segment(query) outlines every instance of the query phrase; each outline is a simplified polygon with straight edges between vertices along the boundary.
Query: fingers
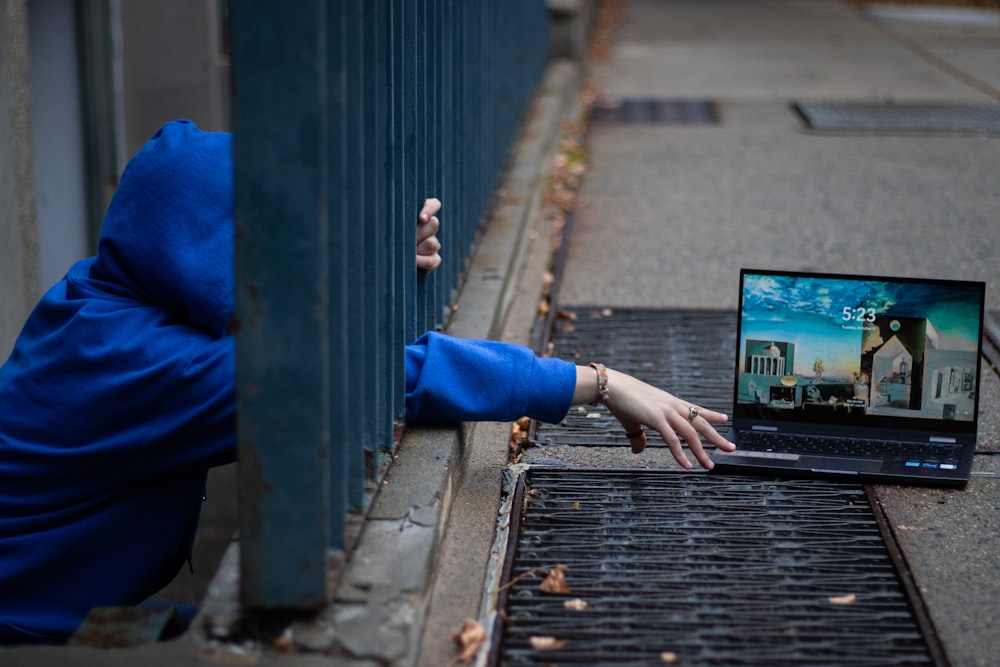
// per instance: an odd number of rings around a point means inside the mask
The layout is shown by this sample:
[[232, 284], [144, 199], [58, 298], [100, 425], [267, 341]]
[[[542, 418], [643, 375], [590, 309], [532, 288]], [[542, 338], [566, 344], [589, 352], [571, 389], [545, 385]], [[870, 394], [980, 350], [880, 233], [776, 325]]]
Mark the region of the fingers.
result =
[[[705, 450], [700, 436], [704, 436], [705, 440], [716, 447], [728, 451], [735, 449], [735, 445], [728, 441], [712, 427], [712, 423], [725, 423], [728, 419], [726, 414], [683, 403], [680, 415], [681, 419], [673, 424], [676, 434], [683, 438], [691, 452], [703, 467], [711, 470], [714, 466], [709, 453]], [[678, 441], [678, 450], [674, 450], [675, 457], [684, 465], [677, 456], [680, 449]]]
[[[659, 434], [677, 462], [684, 468], [690, 470], [695, 467], [684, 451], [683, 444], [687, 444], [689, 451], [703, 468], [710, 470], [714, 467], [710, 453], [705, 449], [701, 436], [710, 444], [725, 451], [733, 451], [735, 446], [716, 431], [712, 424], [728, 422], [727, 416], [723, 413], [697, 407], [697, 413], [693, 419], [689, 419], [691, 406], [683, 402], [677, 407], [671, 406], [665, 409], [664, 423], [650, 424]], [[633, 453], [641, 453], [647, 444], [646, 435], [642, 434], [641, 446], [637, 447], [637, 439], [629, 438]]]
[[417, 229], [416, 237], [418, 245], [427, 240], [433, 238], [439, 230], [440, 226], [440, 222], [438, 218], [432, 215], [431, 217], [426, 220], [419, 223]]
[[432, 271], [438, 267], [442, 262], [440, 255], [436, 254], [430, 256], [418, 255], [416, 264], [418, 269], [421, 269], [428, 272]]
[[440, 222], [435, 214], [441, 209], [441, 202], [435, 198], [430, 198], [425, 201], [422, 209], [419, 214], [419, 221], [416, 234], [417, 248], [417, 268], [427, 271], [432, 271], [440, 265], [442, 260], [439, 253], [442, 246], [436, 235], [440, 227]]
[[441, 210], [441, 202], [436, 198], [429, 198], [425, 200], [419, 216], [420, 222], [427, 222]]
[[[431, 235], [428, 237], [420, 239], [418, 231], [418, 240], [416, 261], [418, 269], [422, 269], [426, 271], [431, 271], [438, 267], [441, 263], [442, 259], [439, 253], [442, 246], [436, 236]], [[426, 224], [436, 223], [437, 217], [432, 217], [430, 222]]]
[[429, 256], [438, 253], [442, 246], [439, 240], [436, 236], [431, 236], [421, 240], [418, 239], [417, 254]]
[[632, 451], [637, 454], [643, 451], [648, 443], [647, 436], [641, 429], [642, 425], [658, 432], [678, 463], [687, 470], [694, 467], [683, 448], [684, 443], [701, 466], [707, 469], [714, 468], [709, 452], [705, 450], [702, 440], [724, 451], [732, 451], [736, 447], [716, 431], [712, 424], [722, 424], [728, 421], [727, 415], [689, 403], [627, 374], [608, 368], [610, 396], [606, 406], [621, 424], [627, 434]]

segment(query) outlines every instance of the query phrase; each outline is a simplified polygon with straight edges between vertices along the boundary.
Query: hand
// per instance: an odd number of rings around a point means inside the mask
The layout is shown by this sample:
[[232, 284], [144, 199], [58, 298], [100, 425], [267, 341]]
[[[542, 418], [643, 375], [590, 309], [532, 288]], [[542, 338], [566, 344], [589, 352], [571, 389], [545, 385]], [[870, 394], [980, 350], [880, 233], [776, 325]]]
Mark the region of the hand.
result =
[[[711, 425], [725, 423], [728, 419], [725, 414], [695, 406], [627, 374], [608, 368], [608, 400], [606, 404], [611, 413], [621, 424], [629, 438], [632, 451], [639, 454], [646, 448], [647, 440], [643, 427], [647, 427], [659, 433], [680, 465], [689, 470], [694, 466], [682, 450], [681, 437], [685, 441], [699, 463], [708, 470], [714, 467], [709, 454], [704, 450], [699, 433], [711, 444], [724, 451], [733, 451], [736, 446], [720, 435]], [[597, 396], [596, 372], [592, 367], [578, 366], [577, 391], [574, 395], [574, 402], [592, 402]], [[692, 408], [695, 415], [691, 420]]]
[[422, 210], [420, 211], [416, 237], [417, 249], [417, 267], [428, 272], [432, 271], [439, 266], [442, 260], [440, 254], [441, 244], [436, 235], [440, 225], [439, 219], [435, 216], [441, 207], [441, 202], [435, 198], [430, 198], [424, 201]]

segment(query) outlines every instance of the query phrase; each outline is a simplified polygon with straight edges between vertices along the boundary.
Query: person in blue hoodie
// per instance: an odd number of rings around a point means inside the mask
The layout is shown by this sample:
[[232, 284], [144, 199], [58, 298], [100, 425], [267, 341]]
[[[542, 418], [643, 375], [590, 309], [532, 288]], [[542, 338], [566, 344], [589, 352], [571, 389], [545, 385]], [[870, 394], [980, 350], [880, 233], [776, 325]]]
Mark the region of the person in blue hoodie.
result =
[[[0, 643], [57, 642], [65, 640], [94, 606], [137, 605], [171, 581], [188, 557], [197, 527], [208, 468], [235, 460], [235, 341], [226, 331], [234, 310], [232, 135], [200, 131], [193, 123], [178, 120], [164, 126], [129, 162], [105, 216], [96, 256], [79, 262], [35, 306], [0, 373]], [[645, 447], [644, 425], [660, 432], [684, 467], [692, 465], [680, 449], [679, 433], [702, 466], [712, 467], [697, 435], [726, 450], [733, 448], [710, 425], [725, 421], [725, 415], [699, 408], [615, 370], [538, 357], [526, 347], [428, 333], [406, 348], [406, 416], [409, 421], [515, 420], [525, 416], [558, 423], [574, 403], [604, 402], [626, 429], [635, 452]], [[436, 213], [441, 203], [430, 199], [419, 214], [417, 265], [430, 271], [439, 263]]]

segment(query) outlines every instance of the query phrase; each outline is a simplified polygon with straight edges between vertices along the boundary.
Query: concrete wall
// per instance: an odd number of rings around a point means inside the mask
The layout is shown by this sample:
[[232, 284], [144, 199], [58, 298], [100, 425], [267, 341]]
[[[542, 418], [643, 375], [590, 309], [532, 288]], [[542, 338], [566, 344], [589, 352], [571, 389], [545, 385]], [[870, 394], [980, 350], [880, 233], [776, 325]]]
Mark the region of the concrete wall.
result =
[[[114, 70], [120, 73], [114, 92], [83, 90], [74, 62], [73, 44], [60, 37], [57, 44], [45, 44], [54, 27], [45, 18], [55, 6], [48, 0], [0, 0], [0, 363], [6, 359], [24, 321], [43, 290], [63, 275], [70, 263], [95, 251], [88, 235], [84, 192], [86, 155], [80, 154], [84, 146], [102, 141], [86, 133], [115, 131], [120, 160], [129, 158], [163, 123], [176, 118], [190, 118], [207, 130], [228, 130], [230, 126], [230, 68], [225, 36], [224, 4], [216, 0], [180, 0], [168, 3], [111, 2], [112, 24], [105, 27], [109, 32], [121, 28], [121, 50], [115, 53]], [[80, 93], [121, 95], [118, 116], [109, 126], [97, 128], [82, 122]], [[61, 19], [72, 20], [75, 0], [57, 3]], [[70, 144], [79, 148], [75, 157], [64, 154]], [[62, 63], [55, 76], [38, 77]], [[55, 155], [58, 174], [45, 158]], [[44, 170], [44, 178], [36, 181], [34, 169]], [[32, 40], [29, 25], [40, 30]], [[74, 135], [54, 138], [55, 131]], [[29, 21], [32, 6], [39, 13]]]
[[25, 0], [0, 0], [0, 360], [6, 360], [24, 320], [37, 299], [39, 288], [39, 255], [32, 174], [27, 13]]
[[77, 9], [73, 0], [28, 0], [28, 42], [30, 65], [31, 128], [35, 211], [39, 252], [39, 285], [42, 293], [63, 278], [72, 264], [95, 253], [89, 227], [85, 145], [86, 135], [78, 42]]
[[131, 156], [166, 122], [180, 118], [192, 119], [204, 131], [230, 130], [230, 69], [223, 36], [223, 21], [218, 0], [181, 0], [174, 2], [121, 2], [121, 19], [123, 46], [124, 97], [127, 156]]

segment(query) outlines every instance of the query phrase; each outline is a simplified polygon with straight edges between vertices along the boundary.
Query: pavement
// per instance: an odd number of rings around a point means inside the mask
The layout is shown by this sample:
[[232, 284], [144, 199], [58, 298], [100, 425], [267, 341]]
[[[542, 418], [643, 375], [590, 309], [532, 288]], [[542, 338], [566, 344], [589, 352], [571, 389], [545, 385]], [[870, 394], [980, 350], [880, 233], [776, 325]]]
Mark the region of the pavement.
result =
[[[921, 133], [815, 133], [806, 129], [790, 104], [807, 101], [982, 104], [1000, 102], [1000, 12], [877, 5], [868, 14], [832, 0], [625, 0], [609, 60], [591, 63], [585, 78], [605, 99], [654, 98], [715, 101], [722, 117], [719, 125], [591, 125], [587, 143], [590, 166], [582, 184], [556, 300], [559, 307], [736, 308], [740, 266], [972, 278], [987, 282], [987, 310], [1000, 310], [1000, 135]], [[996, 579], [1000, 558], [996, 537], [1000, 528], [1000, 423], [998, 378], [986, 365], [982, 386], [980, 443], [972, 481], [961, 491], [898, 486], [874, 488], [926, 605], [951, 665], [996, 665], [1000, 649], [1000, 586]], [[422, 640], [422, 665], [443, 665], [455, 651], [450, 639], [465, 617], [485, 618], [490, 605], [472, 606], [482, 588], [475, 585], [490, 557], [482, 526], [492, 524], [497, 485], [496, 462], [479, 453], [469, 461], [465, 482], [457, 491]], [[637, 457], [621, 448], [543, 447], [527, 450], [523, 461], [606, 467], [677, 467], [663, 449], [650, 449]], [[506, 337], [517, 342], [526, 329], [524, 318], [508, 323]], [[501, 448], [504, 432], [482, 447]]]
[[[796, 101], [999, 103], [1000, 95], [1000, 13], [883, 6], [865, 13], [837, 0], [624, 0], [608, 58], [587, 62], [554, 60], [540, 90], [503, 190], [503, 200], [478, 247], [448, 332], [529, 344], [558, 232], [540, 197], [561, 124], [580, 114], [579, 90], [588, 83], [607, 99], [640, 97], [715, 101], [721, 113], [718, 125], [594, 125], [586, 137], [590, 166], [582, 185], [554, 304], [736, 309], [738, 268], [744, 266], [974, 278], [987, 282], [987, 310], [1000, 311], [1000, 134], [809, 132], [790, 105]], [[42, 647], [0, 651], [2, 665], [412, 665], [439, 667], [451, 664], [457, 650], [452, 638], [466, 619], [483, 619], [491, 610], [484, 582], [497, 561], [495, 538], [510, 424], [480, 423], [453, 429], [409, 428], [340, 583], [336, 603], [317, 619], [294, 619], [278, 643], [263, 645], [236, 637], [238, 553], [230, 547], [191, 632], [175, 640], [115, 651]], [[995, 665], [1000, 654], [1000, 548], [1000, 379], [983, 367], [980, 443], [971, 482], [961, 491], [885, 485], [874, 488], [952, 666]], [[616, 447], [526, 451], [525, 464], [543, 458], [603, 467], [675, 468], [662, 447], [637, 456]]]

